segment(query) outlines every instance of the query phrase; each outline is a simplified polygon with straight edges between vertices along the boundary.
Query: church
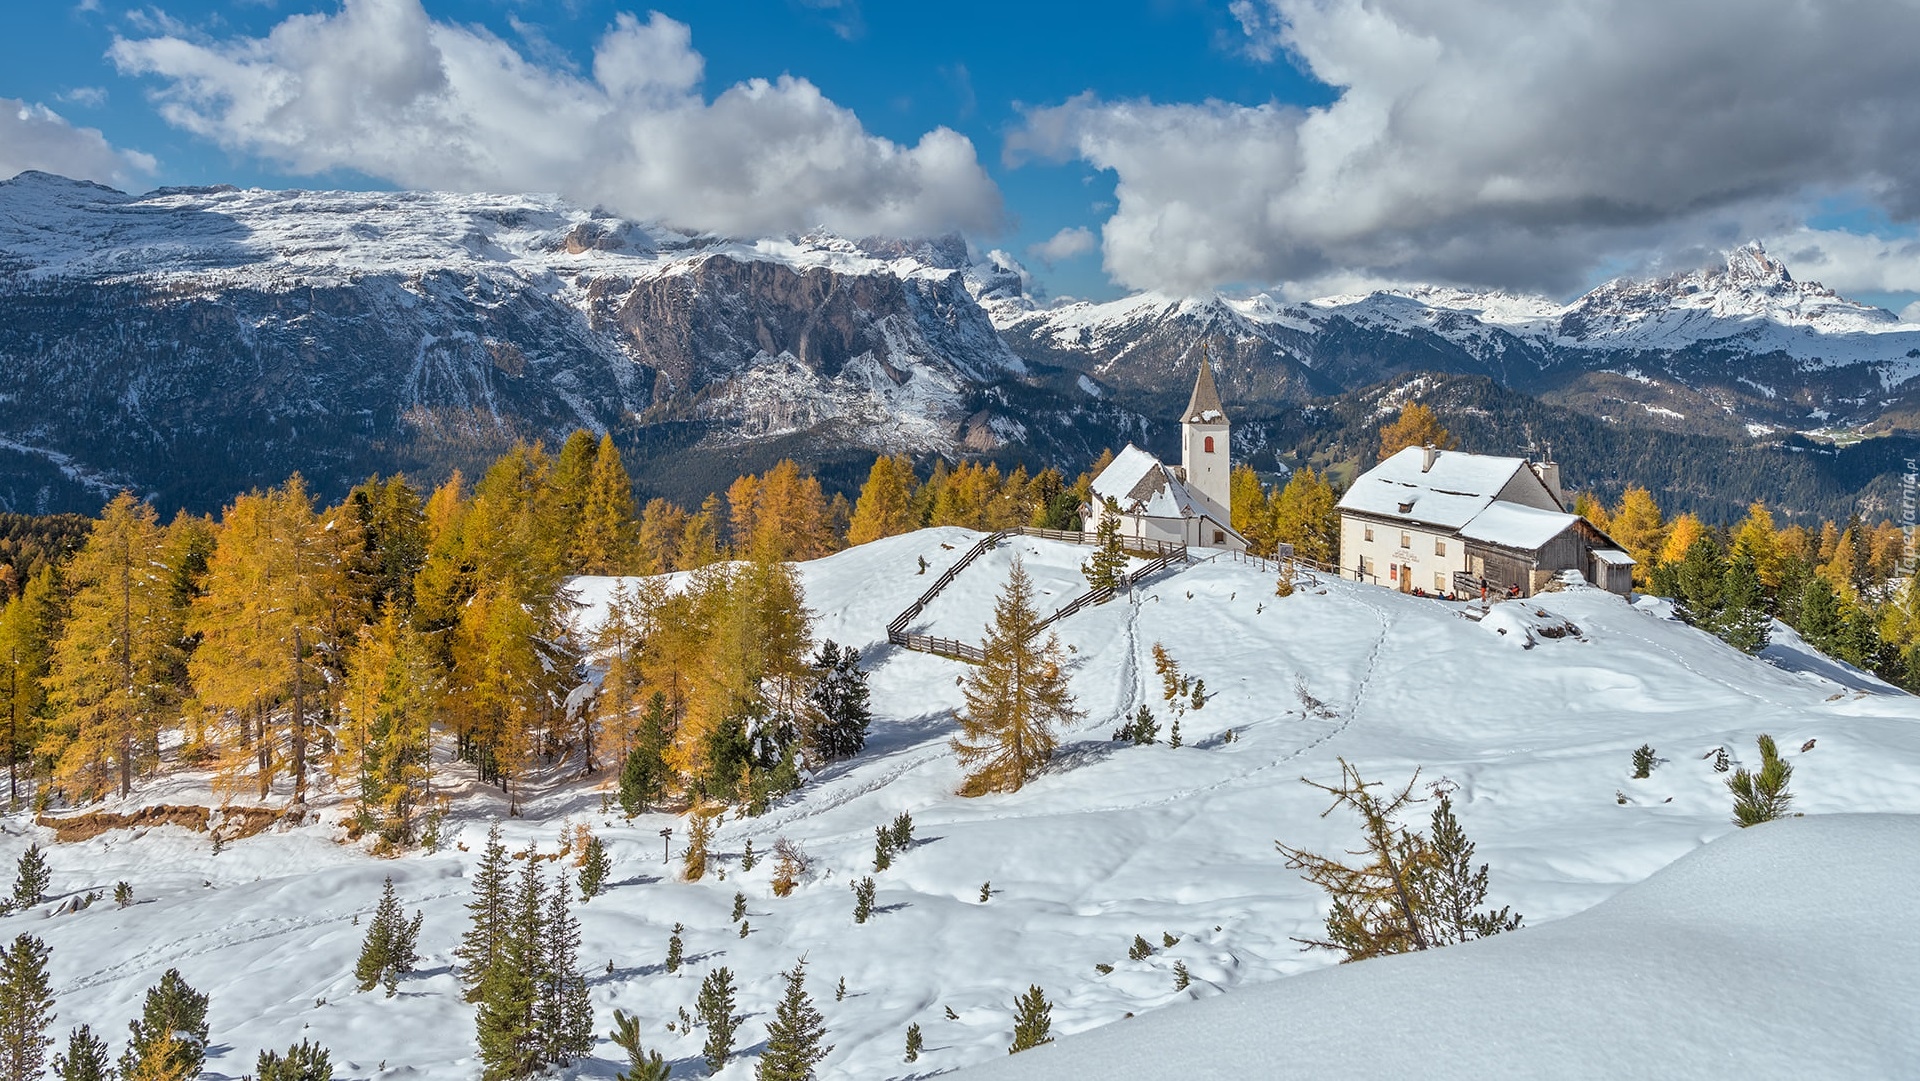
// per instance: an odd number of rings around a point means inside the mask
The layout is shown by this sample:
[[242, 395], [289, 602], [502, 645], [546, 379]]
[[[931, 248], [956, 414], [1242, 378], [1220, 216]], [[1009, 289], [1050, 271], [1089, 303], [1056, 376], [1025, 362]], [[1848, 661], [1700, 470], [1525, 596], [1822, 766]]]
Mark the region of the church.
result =
[[1143, 549], [1157, 542], [1245, 552], [1248, 542], [1232, 528], [1230, 439], [1230, 424], [1218, 396], [1211, 367], [1203, 354], [1191, 398], [1181, 417], [1181, 466], [1168, 467], [1152, 454], [1130, 443], [1091, 483], [1091, 499], [1082, 508], [1083, 528], [1093, 532], [1109, 499], [1117, 507], [1122, 535]]

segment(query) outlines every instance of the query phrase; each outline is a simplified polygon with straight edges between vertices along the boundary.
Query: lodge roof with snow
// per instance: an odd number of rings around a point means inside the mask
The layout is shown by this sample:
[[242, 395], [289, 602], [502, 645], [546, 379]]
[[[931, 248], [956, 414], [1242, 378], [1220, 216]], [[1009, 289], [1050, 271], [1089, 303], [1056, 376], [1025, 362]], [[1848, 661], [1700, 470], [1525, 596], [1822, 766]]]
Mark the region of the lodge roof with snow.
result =
[[[1494, 582], [1529, 594], [1556, 571], [1578, 570], [1595, 584], [1620, 593], [1630, 589], [1633, 559], [1593, 524], [1563, 509], [1557, 465], [1513, 457], [1475, 454], [1429, 447], [1406, 447], [1358, 477], [1337, 504], [1344, 518], [1362, 524], [1350, 530], [1343, 522], [1342, 570], [1362, 579], [1443, 593], [1458, 592], [1470, 582]], [[1364, 522], [1398, 526], [1377, 538]], [[1451, 537], [1459, 542], [1450, 553], [1445, 542]]]

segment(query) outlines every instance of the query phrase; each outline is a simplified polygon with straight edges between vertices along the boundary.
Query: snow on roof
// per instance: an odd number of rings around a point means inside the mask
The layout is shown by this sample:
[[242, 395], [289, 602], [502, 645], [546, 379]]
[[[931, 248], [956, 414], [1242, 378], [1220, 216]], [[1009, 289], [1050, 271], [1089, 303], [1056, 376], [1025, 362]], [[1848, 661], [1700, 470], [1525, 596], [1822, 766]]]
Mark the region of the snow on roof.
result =
[[1595, 549], [1592, 553], [1595, 558], [1605, 563], [1620, 566], [1632, 566], [1637, 562], [1632, 556], [1625, 552], [1617, 549]]
[[1359, 476], [1337, 505], [1341, 509], [1426, 523], [1457, 530], [1486, 508], [1517, 472], [1526, 468], [1526, 459], [1473, 454], [1457, 451], [1437, 450], [1431, 469], [1423, 471], [1425, 448], [1408, 446]]
[[1112, 498], [1124, 513], [1139, 516], [1174, 519], [1212, 516], [1205, 506], [1158, 458], [1130, 443], [1092, 482], [1091, 491], [1096, 508], [1108, 498]]
[[1574, 525], [1579, 517], [1571, 514], [1548, 511], [1495, 499], [1458, 530], [1462, 537], [1514, 549], [1532, 551], [1539, 549]]

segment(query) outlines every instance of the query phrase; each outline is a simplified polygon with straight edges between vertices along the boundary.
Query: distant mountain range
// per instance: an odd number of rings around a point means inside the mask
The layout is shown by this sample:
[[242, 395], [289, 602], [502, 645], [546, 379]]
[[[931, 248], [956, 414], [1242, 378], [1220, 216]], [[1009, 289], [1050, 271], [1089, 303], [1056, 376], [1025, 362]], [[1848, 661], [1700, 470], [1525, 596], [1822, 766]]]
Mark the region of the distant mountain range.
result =
[[[13, 510], [94, 509], [106, 492], [129, 485], [164, 505], [204, 509], [298, 469], [329, 495], [374, 471], [406, 470], [427, 479], [479, 465], [517, 438], [559, 439], [576, 426], [616, 433], [644, 490], [690, 499], [789, 454], [846, 483], [879, 451], [985, 455], [1079, 468], [1100, 448], [1130, 439], [1168, 451], [1175, 412], [1205, 345], [1256, 465], [1364, 461], [1366, 435], [1418, 372], [1423, 393], [1458, 402], [1460, 431], [1510, 448], [1525, 437], [1585, 448], [1613, 428], [1678, 452], [1678, 440], [1716, 440], [1692, 453], [1760, 459], [1832, 452], [1793, 434], [1810, 429], [1920, 429], [1920, 327], [1802, 281], [1756, 246], [1731, 252], [1725, 266], [1651, 281], [1615, 280], [1572, 302], [1431, 287], [1283, 304], [1270, 296], [1181, 298], [1144, 294], [1104, 304], [1039, 305], [1023, 291], [1024, 270], [1003, 255], [977, 256], [961, 238], [853, 241], [825, 234], [749, 240], [690, 235], [539, 196], [167, 188], [137, 196], [38, 172], [0, 183], [0, 505]], [[1877, 467], [1841, 469], [1807, 490], [1804, 510], [1828, 513], [1862, 496], [1885, 500], [1889, 478]], [[1612, 489], [1628, 480], [1618, 460], [1578, 463], [1564, 454], [1573, 480]], [[1756, 495], [1722, 484], [1678, 499], [1717, 506]]]

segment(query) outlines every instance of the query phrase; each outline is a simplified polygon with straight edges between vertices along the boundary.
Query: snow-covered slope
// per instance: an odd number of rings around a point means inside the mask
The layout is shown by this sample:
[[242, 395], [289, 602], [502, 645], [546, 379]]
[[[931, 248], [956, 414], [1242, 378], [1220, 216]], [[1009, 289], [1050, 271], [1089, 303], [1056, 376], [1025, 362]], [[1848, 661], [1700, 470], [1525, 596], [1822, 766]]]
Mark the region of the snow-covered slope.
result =
[[969, 1081], [1126, 1077], [1134, 1079], [1416, 1077], [1445, 1081], [1550, 1078], [1886, 1078], [1907, 1076], [1920, 1055], [1920, 1034], [1911, 1022], [1920, 1003], [1920, 943], [1906, 928], [1920, 872], [1911, 855], [1920, 843], [1920, 818], [1883, 815], [1830, 815], [1783, 821], [1722, 838], [1588, 911], [1526, 933], [1309, 974], [1204, 1003], [1178, 1006], [958, 1074]]
[[[727, 819], [717, 834], [724, 880], [676, 882], [657, 831], [685, 824], [658, 814], [626, 822], [603, 811], [599, 790], [557, 781], [504, 827], [510, 846], [552, 852], [567, 821], [589, 823], [612, 847], [614, 888], [580, 909], [600, 1031], [616, 1007], [638, 1014], [648, 1041], [692, 1076], [703, 1036], [666, 1030], [712, 966], [728, 965], [742, 986], [742, 1056], [721, 1076], [745, 1079], [780, 989], [778, 973], [803, 955], [835, 1049], [821, 1077], [903, 1078], [1006, 1058], [1013, 996], [1035, 982], [1052, 998], [1055, 1032], [1077, 1033], [1198, 997], [1233, 996], [1330, 965], [1290, 941], [1317, 928], [1322, 901], [1272, 850], [1275, 838], [1325, 851], [1352, 844], [1355, 831], [1298, 778], [1332, 779], [1343, 756], [1374, 779], [1451, 781], [1460, 818], [1492, 869], [1494, 903], [1514, 905], [1547, 943], [1588, 941], [1551, 923], [1586, 910], [1733, 829], [1723, 777], [1704, 759], [1720, 746], [1751, 764], [1756, 734], [1773, 733], [1794, 765], [1795, 806], [1813, 818], [1845, 811], [1920, 815], [1920, 703], [1866, 677], [1827, 680], [1790, 641], [1777, 648], [1778, 665], [1754, 660], [1670, 619], [1657, 602], [1636, 607], [1596, 590], [1565, 591], [1472, 623], [1454, 606], [1330, 579], [1277, 599], [1269, 572], [1223, 559], [1172, 572], [1055, 625], [1070, 654], [1083, 719], [1065, 734], [1055, 767], [1019, 793], [966, 800], [951, 795], [961, 773], [949, 749], [960, 664], [886, 646], [884, 625], [979, 535], [939, 528], [865, 545], [800, 567], [819, 635], [862, 649], [877, 718], [865, 755], [824, 772], [761, 818]], [[256, 1050], [309, 1037], [333, 1048], [343, 1077], [468, 1078], [476, 1074], [471, 1017], [450, 970], [469, 874], [487, 819], [504, 809], [491, 789], [464, 788], [446, 829], [464, 847], [380, 862], [343, 843], [335, 819], [235, 842], [214, 856], [203, 837], [170, 827], [106, 834], [50, 852], [58, 894], [130, 882], [149, 903], [48, 917], [57, 902], [0, 921], [0, 935], [31, 931], [49, 941], [62, 1026], [84, 1022], [119, 1037], [141, 991], [171, 965], [213, 996], [214, 1074], [250, 1073]], [[978, 636], [1012, 557], [1021, 555], [1045, 592], [1043, 610], [1076, 592], [1080, 548], [1022, 537], [980, 558], [923, 615], [930, 634]], [[350, 969], [382, 876], [391, 874], [408, 906], [425, 910], [424, 965], [393, 1000], [351, 992]], [[1208, 687], [1209, 703], [1182, 721], [1183, 747], [1122, 745], [1106, 738], [1125, 713], [1160, 701], [1150, 650], [1157, 641]], [[763, 854], [783, 835], [817, 858], [817, 871], [788, 899], [771, 896], [768, 865], [740, 870], [744, 842]], [[911, 811], [918, 842], [885, 872], [872, 872], [873, 827]], [[1831, 879], [1830, 865], [1783, 848], [1767, 858], [1772, 882]], [[1747, 915], [1697, 911], [1700, 948], [1745, 934]], [[1707, 1043], [1720, 1008], [1663, 995], [1670, 1025], [1698, 1017]], [[849, 883], [869, 873], [878, 881], [878, 916], [855, 926]], [[1884, 915], [1836, 904], [1825, 921], [1874, 937]], [[50, 833], [14, 816], [0, 839], [0, 861]], [[689, 965], [675, 976], [661, 970], [669, 930], [683, 922]], [[1664, 760], [1647, 781], [1629, 780], [1631, 749], [1647, 741]], [[191, 800], [190, 777], [140, 793], [147, 802]], [[906, 1025], [921, 1024], [928, 1050], [915, 1065], [901, 1061]], [[1820, 975], [1838, 1002], [1850, 955], [1836, 953]], [[581, 580], [587, 622], [615, 583]], [[610, 1077], [618, 1052], [603, 1042], [585, 1074]], [[735, 890], [748, 896], [748, 938], [728, 918]], [[1580, 633], [1555, 640], [1532, 629], [1571, 621]], [[1135, 934], [1156, 944], [1151, 958], [1127, 959]], [[1172, 989], [1176, 959], [1195, 977], [1188, 992]], [[1650, 971], [1648, 996], [1670, 985]]]

